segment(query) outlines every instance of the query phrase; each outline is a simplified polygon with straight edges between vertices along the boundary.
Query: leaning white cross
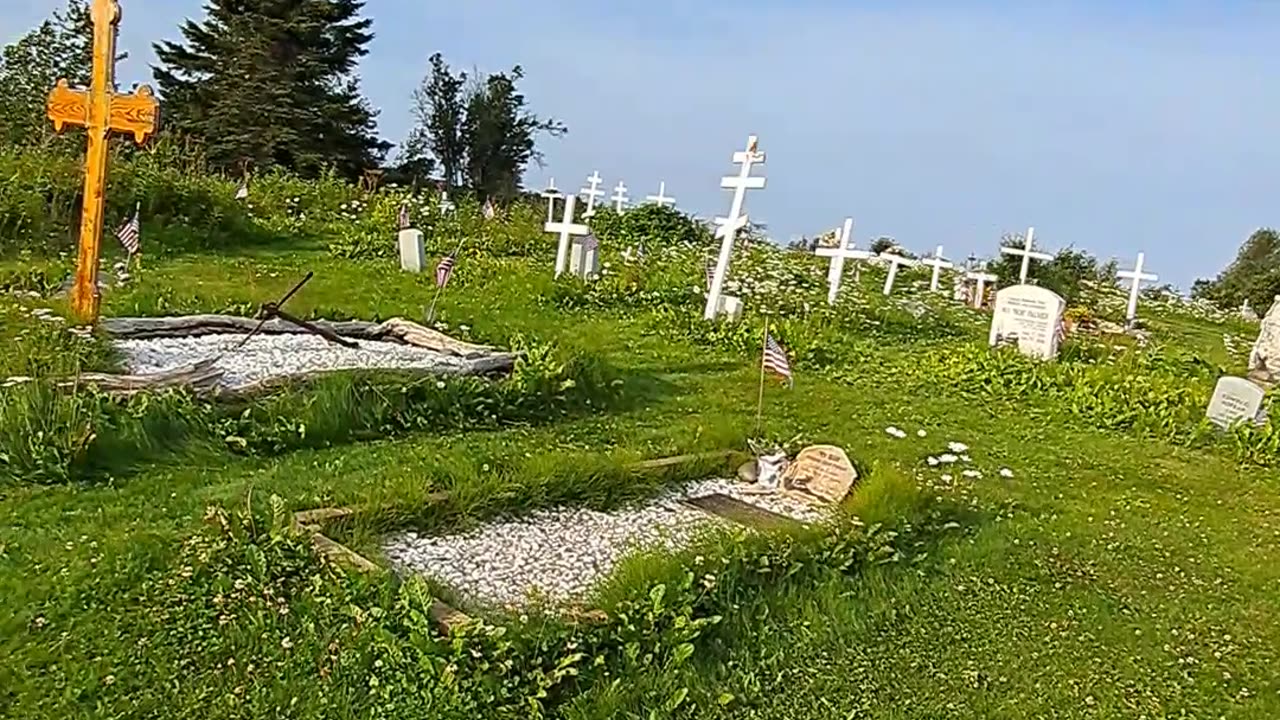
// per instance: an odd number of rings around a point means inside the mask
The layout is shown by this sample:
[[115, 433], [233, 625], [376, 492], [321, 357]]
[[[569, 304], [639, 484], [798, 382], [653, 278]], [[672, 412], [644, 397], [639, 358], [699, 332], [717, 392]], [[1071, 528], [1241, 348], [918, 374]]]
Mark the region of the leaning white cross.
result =
[[1135, 267], [1132, 271], [1121, 271], [1116, 273], [1118, 277], [1131, 280], [1131, 285], [1126, 316], [1126, 321], [1131, 324], [1136, 318], [1136, 311], [1141, 282], [1145, 280], [1153, 282], [1158, 280], [1157, 274], [1143, 273], [1144, 253], [1139, 252], [1137, 256]]
[[987, 283], [994, 283], [998, 281], [998, 276], [983, 271], [973, 270], [966, 273], [966, 278], [970, 280], [976, 281], [976, 291], [973, 302], [973, 307], [978, 308], [982, 307]]
[[564, 197], [555, 186], [554, 178], [551, 178], [546, 189], [541, 192], [541, 197], [546, 198], [548, 202], [547, 211], [547, 217], [546, 222], [550, 224], [553, 220], [554, 208], [556, 200]]
[[853, 249], [850, 243], [853, 223], [853, 218], [846, 218], [839, 234], [839, 242], [836, 248], [820, 248], [815, 251], [816, 255], [830, 258], [828, 277], [829, 288], [828, 303], [834, 305], [836, 301], [842, 280], [843, 267], [846, 259], [863, 260], [874, 257], [874, 253], [867, 251]]
[[587, 197], [587, 206], [583, 215], [584, 218], [589, 218], [593, 216], [596, 202], [596, 198], [604, 196], [604, 191], [600, 190], [599, 186], [602, 180], [597, 171], [593, 171], [592, 175], [588, 177], [589, 186], [585, 187], [581, 190]]
[[556, 232], [560, 234], [556, 258], [555, 275], [560, 276], [565, 270], [567, 262], [571, 236], [584, 236], [590, 233], [589, 227], [583, 224], [574, 223], [573, 219], [577, 200], [577, 196], [569, 195], [566, 199], [563, 218], [561, 222], [547, 222], [544, 229], [548, 232]]
[[881, 253], [877, 257], [882, 260], [888, 261], [890, 265], [883, 289], [883, 294], [887, 296], [891, 294], [892, 289], [899, 267], [904, 266], [910, 267], [916, 265], [917, 261], [892, 253]]
[[932, 272], [930, 286], [930, 290], [934, 292], [938, 291], [939, 287], [940, 271], [945, 268], [949, 269], [954, 267], [954, 264], [944, 259], [943, 254], [943, 245], [938, 245], [934, 254], [931, 258], [921, 261], [921, 264], [932, 267]]
[[1024, 245], [1022, 248], [1012, 247], [1001, 247], [1000, 252], [1005, 254], [1018, 255], [1022, 256], [1021, 266], [1019, 280], [1020, 284], [1026, 284], [1029, 270], [1029, 264], [1031, 259], [1046, 260], [1052, 260], [1052, 255], [1045, 253], [1038, 253], [1033, 251], [1033, 245], [1034, 227], [1029, 227], [1028, 231], [1025, 237]]
[[627, 188], [623, 182], [619, 181], [617, 185], [614, 189], [614, 195], [610, 198], [613, 201], [615, 210], [619, 213], [623, 212], [629, 199], [627, 195]]
[[765, 162], [765, 153], [757, 151], [758, 139], [754, 134], [748, 137], [747, 150], [734, 152], [732, 162], [741, 165], [739, 175], [722, 177], [721, 188], [735, 190], [728, 216], [723, 218], [717, 216], [714, 221], [718, 227], [714, 233], [722, 242], [704, 312], [704, 318], [710, 320], [715, 318], [719, 305], [722, 290], [737, 232], [747, 225], [747, 216], [742, 213], [746, 189], [764, 189], [766, 182], [765, 177], [751, 177], [752, 165]]
[[646, 200], [655, 203], [660, 207], [669, 204], [674, 206], [675, 202], [674, 198], [672, 197], [665, 196], [665, 181], [661, 181], [659, 191], [657, 195], [653, 195], [647, 196]]

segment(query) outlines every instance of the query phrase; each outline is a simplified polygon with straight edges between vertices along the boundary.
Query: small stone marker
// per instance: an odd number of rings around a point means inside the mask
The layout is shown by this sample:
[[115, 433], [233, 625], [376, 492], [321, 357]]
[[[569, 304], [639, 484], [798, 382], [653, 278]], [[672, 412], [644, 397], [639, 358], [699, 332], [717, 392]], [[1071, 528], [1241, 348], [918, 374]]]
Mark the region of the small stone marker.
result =
[[979, 309], [983, 307], [986, 291], [986, 287], [987, 283], [994, 283], [998, 281], [998, 276], [984, 271], [971, 271], [966, 274], [966, 278], [976, 282], [976, 291], [973, 297], [973, 307]]
[[1045, 253], [1033, 252], [1034, 227], [1029, 227], [1022, 248], [1014, 247], [1001, 247], [1000, 252], [1005, 254], [1018, 255], [1022, 257], [1019, 279], [1019, 284], [1026, 285], [1029, 269], [1029, 264], [1032, 259], [1045, 260], [1052, 260], [1052, 255]]
[[1249, 379], [1269, 384], [1275, 383], [1280, 372], [1280, 295], [1276, 295], [1271, 306], [1262, 319], [1258, 335], [1252, 347], [1247, 365]]
[[587, 225], [574, 223], [573, 218], [577, 199], [576, 195], [568, 195], [565, 202], [563, 219], [559, 222], [547, 222], [544, 229], [548, 232], [556, 232], [560, 234], [556, 258], [555, 273], [557, 277], [563, 274], [568, 263], [571, 236], [586, 236], [591, 232]]
[[593, 171], [592, 175], [588, 177], [588, 186], [583, 188], [581, 192], [587, 196], [587, 205], [583, 215], [584, 218], [590, 218], [594, 215], [596, 202], [597, 198], [604, 196], [604, 191], [599, 188], [602, 179], [597, 171]]
[[627, 188], [623, 182], [619, 181], [617, 185], [614, 189], [614, 193], [611, 199], [614, 204], [614, 208], [617, 213], [621, 214], [626, 207], [629, 200], [627, 193]]
[[889, 262], [889, 267], [885, 282], [883, 289], [883, 294], [887, 296], [891, 294], [898, 270], [900, 266], [905, 266], [909, 267], [917, 264], [917, 261], [892, 253], [880, 253], [877, 258]]
[[403, 271], [418, 273], [422, 272], [426, 263], [424, 239], [423, 233], [415, 228], [407, 228], [399, 231], [398, 238], [400, 265]]
[[1144, 253], [1139, 252], [1135, 266], [1133, 271], [1121, 271], [1116, 273], [1118, 277], [1131, 280], [1131, 285], [1126, 314], [1126, 323], [1132, 325], [1136, 319], [1136, 311], [1141, 282], [1145, 280], [1154, 282], [1158, 280], [1158, 276], [1154, 274], [1143, 273]]
[[1051, 359], [1057, 356], [1062, 321], [1066, 302], [1053, 291], [1038, 286], [1024, 285], [1015, 285], [996, 292], [989, 343], [994, 346], [1016, 339], [1019, 350], [1026, 355], [1043, 359]]
[[744, 305], [739, 297], [727, 295], [721, 295], [717, 304], [716, 317], [724, 317], [735, 322], [740, 320], [743, 314]]
[[828, 303], [834, 305], [836, 301], [842, 280], [843, 267], [845, 259], [864, 260], [874, 257], [874, 253], [867, 251], [855, 250], [850, 243], [853, 224], [853, 218], [846, 218], [843, 225], [838, 234], [838, 242], [835, 248], [819, 248], [815, 251], [816, 255], [830, 258], [828, 277], [829, 288]]
[[598, 256], [599, 242], [595, 235], [590, 233], [582, 238], [573, 241], [572, 246], [569, 269], [570, 273], [585, 278], [600, 274], [600, 264]]
[[788, 466], [782, 478], [784, 490], [797, 497], [824, 504], [838, 504], [847, 495], [857, 478], [856, 470], [846, 454], [841, 448], [829, 445], [817, 445], [804, 448]]
[[1239, 421], [1246, 421], [1260, 423], [1259, 415], [1265, 392], [1262, 387], [1244, 378], [1227, 376], [1220, 379], [1215, 387], [1206, 415], [1210, 421], [1219, 426], [1225, 428]]
[[939, 288], [940, 273], [942, 269], [951, 269], [955, 265], [951, 262], [944, 259], [943, 252], [943, 245], [936, 246], [935, 254], [926, 260], [921, 261], [921, 264], [932, 268], [932, 272], [930, 284], [930, 291], [937, 292]]
[[659, 191], [657, 195], [647, 196], [646, 200], [656, 204], [660, 207], [669, 204], [674, 206], [675, 202], [674, 198], [665, 196], [665, 181], [661, 181]]

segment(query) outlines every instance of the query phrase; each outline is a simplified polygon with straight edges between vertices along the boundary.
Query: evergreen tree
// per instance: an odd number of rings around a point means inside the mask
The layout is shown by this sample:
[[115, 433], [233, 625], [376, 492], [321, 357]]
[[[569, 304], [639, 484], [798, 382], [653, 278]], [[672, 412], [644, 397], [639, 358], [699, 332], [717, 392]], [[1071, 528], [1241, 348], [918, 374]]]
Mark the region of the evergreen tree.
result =
[[375, 138], [375, 113], [360, 95], [355, 67], [371, 38], [371, 20], [357, 17], [364, 4], [361, 0], [209, 0], [204, 22], [186, 21], [180, 28], [186, 43], [162, 42], [154, 47], [161, 66], [153, 70], [161, 93], [166, 128], [202, 141], [210, 164], [225, 171], [237, 171], [246, 163], [260, 168], [278, 166], [312, 177], [331, 167], [346, 177], [356, 177], [364, 170], [379, 165], [389, 144]]
[[1241, 247], [1235, 260], [1212, 281], [1202, 280], [1195, 283], [1192, 290], [1193, 296], [1209, 299], [1227, 307], [1237, 307], [1247, 299], [1254, 308], [1268, 308], [1276, 294], [1280, 294], [1280, 234], [1269, 228], [1261, 228], [1250, 235]]
[[90, 80], [92, 65], [92, 24], [86, 0], [69, 0], [65, 9], [54, 14], [21, 38], [0, 51], [0, 138], [0, 143], [19, 145], [35, 144], [46, 141], [53, 133], [52, 126], [46, 117], [46, 99], [57, 80], [64, 78], [74, 87], [87, 86]]

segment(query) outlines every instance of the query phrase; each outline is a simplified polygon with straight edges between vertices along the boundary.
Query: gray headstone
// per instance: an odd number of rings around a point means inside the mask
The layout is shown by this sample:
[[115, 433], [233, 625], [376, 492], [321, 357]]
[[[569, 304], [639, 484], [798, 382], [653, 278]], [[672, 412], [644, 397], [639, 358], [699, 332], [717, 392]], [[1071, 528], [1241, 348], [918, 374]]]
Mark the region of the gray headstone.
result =
[[600, 274], [599, 249], [598, 251], [599, 242], [594, 235], [589, 235], [574, 240], [570, 251], [569, 273], [585, 278]]
[[1031, 285], [1015, 285], [996, 292], [989, 341], [992, 346], [1015, 342], [1021, 353], [1041, 359], [1052, 359], [1056, 357], [1060, 339], [1060, 330], [1066, 303], [1055, 293], [1045, 288]]
[[1216, 386], [1207, 411], [1208, 420], [1224, 428], [1238, 421], [1261, 422], [1260, 411], [1265, 392], [1260, 386], [1244, 378], [1227, 376], [1220, 379]]
[[398, 242], [401, 270], [417, 273], [422, 272], [426, 264], [423, 233], [419, 229], [410, 228], [399, 231]]

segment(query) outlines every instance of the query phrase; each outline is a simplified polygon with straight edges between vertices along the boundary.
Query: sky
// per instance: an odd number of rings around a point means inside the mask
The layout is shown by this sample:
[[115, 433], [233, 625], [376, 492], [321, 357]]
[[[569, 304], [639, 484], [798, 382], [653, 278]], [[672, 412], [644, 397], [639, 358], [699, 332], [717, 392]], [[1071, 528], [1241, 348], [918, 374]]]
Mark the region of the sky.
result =
[[[1130, 268], [1138, 251], [1146, 252], [1146, 269], [1185, 290], [1196, 277], [1211, 277], [1232, 260], [1241, 242], [1257, 227], [1279, 225], [1280, 175], [1280, 3], [1245, 0], [1078, 2], [779, 0], [654, 0], [604, 3], [573, 0], [366, 0], [376, 36], [360, 69], [366, 94], [380, 111], [380, 133], [397, 143], [410, 128], [410, 95], [437, 50], [456, 68], [495, 72], [520, 64], [527, 74], [521, 86], [535, 112], [562, 120], [570, 132], [541, 143], [547, 165], [528, 172], [526, 186], [541, 189], [552, 176], [561, 190], [581, 187], [597, 169], [608, 191], [621, 179], [633, 198], [655, 193], [661, 180], [682, 209], [704, 217], [727, 214], [731, 193], [718, 185], [751, 133], [759, 136], [767, 188], [748, 192], [745, 211], [778, 241], [824, 232], [854, 217], [854, 242], [861, 247], [882, 234], [923, 255], [940, 245], [951, 259], [996, 253], [1001, 234], [1035, 227], [1036, 244], [1052, 252], [1069, 245]], [[121, 47], [131, 54], [118, 68], [120, 86], [150, 80], [151, 42], [178, 38], [183, 18], [204, 16], [200, 0], [122, 0]], [[0, 0], [0, 43], [10, 43], [65, 0]]]

